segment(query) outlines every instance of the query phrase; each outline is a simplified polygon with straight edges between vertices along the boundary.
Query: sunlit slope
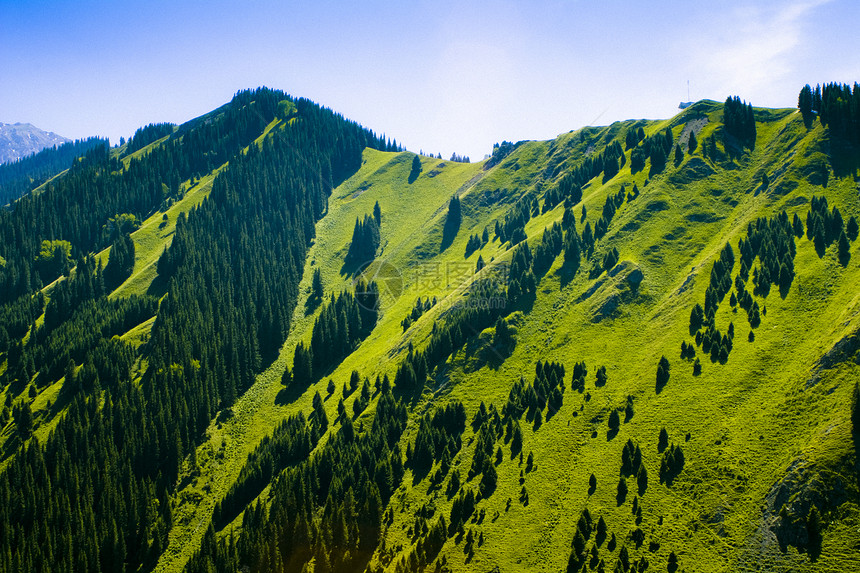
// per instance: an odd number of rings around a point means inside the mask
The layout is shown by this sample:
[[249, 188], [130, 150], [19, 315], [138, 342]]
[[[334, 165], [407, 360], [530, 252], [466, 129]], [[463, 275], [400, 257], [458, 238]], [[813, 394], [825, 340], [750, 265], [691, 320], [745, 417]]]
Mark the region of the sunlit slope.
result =
[[[487, 515], [501, 515], [474, 527], [486, 540], [467, 564], [462, 548], [452, 544], [449, 565], [455, 570], [523, 569], [552, 571], [566, 565], [580, 510], [587, 507], [596, 521], [601, 514], [620, 542], [613, 553], [601, 546], [599, 555], [611, 568], [625, 540], [631, 560], [643, 557], [662, 569], [673, 550], [688, 570], [722, 571], [770, 569], [780, 566], [832, 570], [857, 562], [850, 524], [857, 520], [853, 502], [839, 509], [845, 519], [825, 532], [824, 550], [813, 565], [791, 546], [784, 557], [764, 524], [763, 503], [774, 486], [796, 464], [842, 468], [842, 456], [851, 456], [849, 406], [856, 366], [849, 362], [823, 374], [825, 382], [806, 388], [820, 357], [857, 327], [857, 261], [842, 269], [832, 246], [820, 260], [809, 240], [799, 239], [795, 280], [784, 301], [775, 290], [765, 300], [767, 312], [752, 344], [746, 340], [750, 328], [742, 311], [736, 314], [723, 302], [715, 319], [721, 330], [735, 322], [735, 346], [726, 364], [712, 364], [697, 350], [703, 362], [703, 375], [694, 378], [691, 363], [679, 359], [681, 342], [693, 342], [687, 330], [692, 305], [703, 302], [711, 266], [726, 241], [736, 247], [750, 220], [786, 209], [805, 217], [810, 196], [823, 194], [847, 216], [857, 213], [856, 191], [852, 180], [830, 181], [827, 189], [801, 181], [791, 193], [781, 197], [759, 190], [759, 170], [780, 168], [787, 160], [766, 136], [798, 129], [799, 119], [788, 117], [760, 132], [758, 148], [744, 164], [717, 172], [702, 181], [683, 180], [695, 157], [650, 182], [637, 199], [621, 207], [601, 244], [619, 249], [621, 261], [638, 267], [645, 277], [636, 296], [629, 296], [625, 282], [581, 274], [564, 287], [558, 262], [540, 283], [536, 301], [519, 326], [515, 351], [497, 370], [487, 366], [472, 372], [475, 357], [463, 351], [453, 360], [451, 396], [464, 401], [472, 414], [479, 400], [503, 406], [512, 383], [521, 376], [532, 379], [536, 359], [561, 361], [571, 371], [573, 361], [585, 360], [590, 368], [585, 396], [568, 390], [561, 410], [535, 432], [525, 430], [524, 452], [533, 452], [539, 470], [524, 477], [530, 504], [519, 505], [521, 465], [506, 458], [498, 469], [500, 487], [485, 504]], [[638, 550], [628, 535], [637, 528], [629, 499], [619, 507], [616, 498], [622, 447], [629, 438], [641, 446], [650, 481], [642, 502], [644, 543]], [[687, 462], [672, 488], [659, 484], [658, 434], [664, 426], [672, 442], [682, 444]], [[623, 407], [628, 396], [633, 396], [634, 415], [611, 440], [607, 435], [609, 410]], [[658, 396], [655, 392], [656, 363], [664, 354], [672, 364], [671, 380]], [[584, 197], [589, 213], [599, 210], [605, 194], [595, 181]], [[839, 479], [857, 494], [850, 473], [820, 478], [825, 489]], [[594, 388], [593, 368], [606, 365], [609, 381], [604, 388]], [[610, 317], [597, 320], [613, 296], [621, 299]], [[406, 495], [417, 505], [426, 494], [426, 484]], [[468, 445], [460, 455], [463, 473], [471, 462]], [[588, 496], [588, 478], [594, 472], [598, 482], [595, 494]], [[649, 551], [651, 541], [661, 546]]]
[[[524, 453], [532, 452], [538, 469], [519, 478], [522, 468], [506, 446], [496, 493], [479, 504], [488, 517], [479, 524], [467, 524], [485, 539], [467, 556], [463, 543], [450, 538], [442, 552], [452, 570], [557, 570], [566, 565], [580, 510], [587, 507], [596, 521], [602, 515], [619, 542], [612, 552], [602, 545], [597, 554], [611, 568], [624, 545], [632, 561], [642, 557], [662, 569], [673, 551], [687, 570], [726, 571], [784, 566], [829, 570], [853, 562], [855, 505], [841, 506], [843, 519], [825, 530], [824, 549], [814, 564], [791, 545], [784, 556], [766, 525], [775, 515], [763, 512], [765, 501], [790, 468], [804, 463], [826, 488], [839, 479], [857, 494], [840, 461], [850, 453], [849, 400], [856, 368], [850, 361], [819, 373], [824, 382], [808, 386], [822, 355], [857, 328], [857, 256], [842, 268], [833, 244], [820, 259], [808, 238], [797, 239], [796, 276], [784, 300], [775, 288], [760, 304], [767, 311], [752, 343], [747, 340], [750, 327], [744, 311], [733, 312], [726, 296], [714, 320], [723, 333], [732, 321], [735, 331], [733, 350], [725, 364], [713, 363], [697, 348], [704, 372], [693, 377], [691, 362], [679, 359], [681, 342], [694, 343], [688, 329], [691, 307], [703, 303], [711, 266], [727, 242], [737, 251], [749, 223], [784, 210], [805, 219], [812, 195], [824, 196], [847, 218], [858, 213], [854, 180], [830, 177], [826, 189], [814, 176], [826, 142], [820, 126], [808, 134], [796, 113], [760, 109], [756, 147], [735, 161], [703, 159], [700, 150], [647, 181], [647, 168], [633, 176], [626, 170], [605, 182], [597, 177], [582, 191], [588, 219], [594, 225], [608, 193], [636, 183], [641, 193], [621, 206], [592, 257], [572, 280], [561, 267], [563, 255], [540, 281], [534, 304], [521, 308], [515, 351], [501, 363], [483, 359], [481, 341], [467, 346], [436, 371], [414, 413], [455, 398], [463, 401], [471, 417], [482, 401], [501, 409], [514, 382], [521, 376], [531, 382], [537, 360], [561, 361], [571, 373], [573, 362], [583, 360], [590, 368], [584, 395], [567, 388], [562, 408], [535, 431], [524, 422]], [[466, 218], [450, 253], [435, 254], [431, 246], [410, 250], [412, 258], [394, 258], [398, 268], [417, 269], [423, 263], [461, 260], [465, 239], [500, 216], [480, 203], [481, 190], [496, 190], [490, 178], [510, 184], [500, 196], [510, 200], [552, 185], [553, 151], [583, 134], [573, 133], [553, 142], [525, 144], [489, 173], [463, 199], [463, 213], [480, 213], [473, 222]], [[354, 367], [367, 374], [392, 371], [410, 339], [418, 348], [446, 307], [432, 308], [404, 337], [398, 324], [418, 295], [457, 296], [444, 289], [411, 292], [407, 291], [386, 313], [372, 336], [332, 376], [340, 385]], [[409, 556], [408, 531], [417, 508], [433, 499], [438, 514], [447, 515], [451, 503], [441, 491], [429, 491], [427, 479], [413, 485], [407, 476], [405, 488], [395, 497], [403, 508], [386, 534], [386, 547], [405, 547], [390, 557]], [[636, 479], [624, 505], [616, 501], [622, 448], [629, 438], [641, 447], [650, 482], [641, 500], [642, 522], [637, 525], [631, 511]], [[719, 106], [703, 104], [670, 121], [645, 125], [649, 135], [671, 126], [676, 140], [690, 122], [706, 114], [710, 121], [698, 125], [700, 141], [712, 135], [720, 120]], [[670, 488], [660, 483], [659, 430], [665, 426], [671, 443], [682, 445], [687, 463]], [[611, 440], [607, 435], [609, 411], [624, 406], [631, 395], [634, 415]], [[533, 248], [544, 227], [562, 218], [562, 206], [529, 221], [525, 231]], [[618, 248], [621, 263], [611, 273], [589, 278], [588, 272], [610, 248]], [[469, 427], [454, 464], [464, 480], [474, 451]], [[654, 392], [657, 362], [664, 354], [672, 365], [670, 380], [661, 393]], [[468, 259], [506, 258], [499, 241], [493, 241]], [[634, 293], [624, 278], [637, 267], [645, 278]], [[598, 366], [607, 366], [609, 384], [595, 389], [594, 372]], [[639, 527], [646, 539], [639, 549], [629, 535]], [[383, 225], [383, 258], [394, 242]], [[361, 194], [369, 206], [376, 200], [373, 184]], [[597, 491], [588, 496], [589, 474], [597, 477]], [[530, 497], [527, 507], [518, 502], [524, 484]], [[338, 257], [323, 269], [337, 271]], [[581, 204], [574, 208], [581, 230]]]
[[[423, 158], [424, 172], [412, 183], [407, 182], [414, 154], [382, 152], [367, 149], [359, 172], [335, 190], [329, 201], [329, 213], [317, 224], [317, 235], [307, 257], [301, 287], [300, 299], [293, 315], [291, 333], [278, 358], [232, 408], [230, 418], [210, 426], [207, 441], [197, 449], [198, 471], [188, 469], [189, 483], [177, 496], [176, 513], [178, 518], [171, 533], [170, 544], [159, 563], [159, 570], [180, 570], [192, 552], [197, 549], [211, 517], [215, 503], [221, 499], [236, 479], [249, 454], [280, 420], [293, 413], [309, 410], [315, 390], [325, 395], [327, 382], [330, 377], [343, 386], [353, 368], [370, 373], [372, 363], [381, 372], [389, 360], [389, 343], [400, 331], [401, 313], [407, 313], [418, 295], [409, 281], [408, 264], [410, 251], [426, 241], [426, 235], [444, 217], [444, 208], [453, 192], [467, 193], [474, 181], [484, 176], [480, 166]], [[382, 258], [405, 272], [393, 276], [403, 280], [393, 287], [401, 296], [388, 299], [393, 306], [384, 309], [378, 326], [365, 343], [336, 370], [316, 384], [299, 392], [281, 385], [283, 370], [291, 365], [295, 345], [301, 340], [308, 341], [318, 308], [307, 305], [313, 271], [320, 267], [327, 295], [352, 288], [352, 277], [343, 268], [344, 256], [348, 248], [356, 218], [371, 214], [377, 200], [382, 211]], [[326, 402], [330, 418], [336, 417], [337, 398]], [[462, 248], [451, 247], [450, 259], [462, 261]], [[241, 526], [241, 515], [233, 525]]]
[[[858, 255], [853, 242], [848, 265], [839, 264], [835, 242], [820, 256], [805, 235], [796, 240], [795, 276], [784, 299], [777, 288], [755, 301], [765, 310], [751, 343], [746, 311], [731, 307], [727, 294], [716, 312], [715, 325], [723, 332], [733, 323], [733, 349], [723, 365], [696, 347], [703, 371], [694, 377], [692, 361], [680, 359], [681, 342], [695, 344], [689, 331], [690, 309], [704, 302], [712, 266], [728, 242], [739, 257], [738, 242], [757, 218], [797, 213], [805, 223], [812, 196], [824, 196], [845, 218], [860, 215], [853, 178], [820, 175], [829, 142], [820, 125], [808, 132], [792, 110], [757, 110], [757, 144], [731, 160], [719, 135], [723, 106], [702, 101], [666, 122], [627, 122], [569, 133], [552, 141], [522, 143], [495, 165], [458, 163], [421, 157], [421, 174], [410, 183], [413, 154], [365, 151], [361, 169], [333, 192], [307, 260], [290, 336], [278, 357], [222, 420], [214, 421], [196, 455], [196, 469], [188, 462], [175, 502], [176, 521], [158, 570], [178, 571], [201, 542], [214, 508], [237, 478], [248, 454], [290, 413], [310, 411], [314, 392], [326, 397], [329, 378], [338, 388], [324, 403], [330, 420], [335, 420], [340, 391], [354, 369], [366, 376], [393, 375], [411, 344], [419, 350], [464, 295], [479, 256], [494, 269], [510, 261], [511, 245], [493, 238], [494, 225], [522, 201], [538, 201], [524, 230], [533, 250], [547, 227], [563, 219], [563, 203], [542, 213], [546, 193], [558, 185], [565, 172], [638, 126], [650, 137], [669, 127], [686, 152], [677, 166], [670, 157], [663, 173], [630, 172], [630, 149], [617, 176], [592, 178], [573, 210], [578, 230], [595, 225], [608, 196], [625, 186], [626, 196], [591, 255], [575, 275], [565, 266], [563, 253], [540, 278], [535, 297], [510, 308], [517, 343], [508, 354], [491, 348], [492, 329], [479, 333], [432, 373], [422, 395], [410, 406], [410, 421], [400, 447], [413, 442], [422, 413], [456, 399], [463, 402], [470, 420], [483, 402], [501, 410], [519, 377], [533, 381], [537, 360], [562, 362], [566, 369], [563, 405], [538, 423], [522, 418], [524, 459], [532, 452], [535, 469], [529, 472], [502, 439], [497, 490], [477, 504], [479, 517], [463, 525], [480, 543], [455, 534], [447, 539], [437, 559], [452, 571], [555, 571], [566, 568], [580, 512], [587, 507], [595, 522], [602, 516], [617, 544], [602, 541], [596, 555], [612, 571], [623, 548], [632, 563], [645, 558], [654, 570], [663, 570], [674, 552], [683, 571], [844, 570], [856, 564], [857, 496], [848, 407], [857, 367], [852, 361], [819, 360], [858, 327]], [[306, 304], [314, 270], [320, 268], [327, 296], [351, 288], [355, 276], [343, 265], [356, 219], [370, 214], [378, 201], [382, 215], [381, 244], [371, 276], [387, 286], [377, 326], [353, 353], [309, 388], [282, 387], [281, 377], [299, 340], [308, 343], [318, 307]], [[438, 489], [408, 473], [392, 499], [393, 519], [371, 564], [393, 571], [411, 555], [416, 511], [426, 504], [447, 519], [453, 502], [445, 493], [450, 474]], [[813, 481], [820, 492], [843, 490], [842, 497], [817, 493], [827, 511], [822, 552], [814, 562], [791, 545], [782, 554], [771, 527], [781, 508], [772, 506], [786, 475], [802, 476], [789, 489], [798, 511], [812, 494], [801, 485]], [[623, 504], [617, 495], [623, 448], [629, 439], [640, 447], [649, 482], [638, 502], [641, 519], [631, 511], [638, 486], [633, 475]], [[661, 483], [658, 435], [665, 427], [671, 444], [682, 446], [686, 464], [670, 486]], [[477, 489], [477, 478], [467, 479], [477, 440], [469, 424], [453, 464], [466, 488]], [[455, 239], [443, 250], [443, 231], [449, 199], [458, 195], [464, 216]], [[435, 297], [438, 302], [405, 331], [401, 324], [418, 298]], [[573, 364], [585, 360], [588, 370], [584, 393], [571, 389]], [[656, 393], [656, 367], [662, 355], [672, 364], [669, 382]], [[466, 257], [467, 241], [487, 228], [490, 241]], [[599, 270], [604, 254], [617, 248], [620, 262], [608, 272]], [[608, 431], [611, 411], [619, 409], [622, 422], [616, 434]], [[703, 157], [704, 140], [716, 137], [717, 155]], [[375, 410], [375, 399], [354, 423], [370, 423]], [[605, 365], [608, 384], [595, 387], [595, 370]], [[686, 141], [694, 130], [700, 147], [690, 154]], [[241, 514], [220, 535], [241, 530]], [[633, 414], [626, 422], [624, 408], [631, 398]], [[588, 492], [591, 473], [597, 480], [596, 490]], [[638, 289], [629, 278], [641, 271]], [[344, 400], [350, 413], [354, 393]], [[257, 499], [267, 503], [268, 487]]]

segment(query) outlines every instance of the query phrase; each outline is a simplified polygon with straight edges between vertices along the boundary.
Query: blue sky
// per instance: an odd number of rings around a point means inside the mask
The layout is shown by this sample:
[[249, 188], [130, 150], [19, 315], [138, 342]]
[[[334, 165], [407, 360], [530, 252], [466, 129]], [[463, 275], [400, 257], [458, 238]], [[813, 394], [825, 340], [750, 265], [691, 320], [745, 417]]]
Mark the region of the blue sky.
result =
[[68, 137], [109, 136], [114, 143], [144, 124], [162, 121], [181, 123], [227, 102], [237, 90], [265, 85], [315, 100], [379, 132], [384, 132], [415, 151], [465, 154], [479, 160], [499, 140], [546, 139], [585, 125], [602, 125], [626, 118], [670, 118], [687, 95], [688, 79], [692, 99], [717, 99], [736, 94], [758, 106], [794, 107], [798, 90], [804, 83], [860, 81], [860, 3], [854, 0], [683, 2], [555, 1], [511, 2], [246, 1], [140, 2], [85, 0], [0, 0], [0, 122], [28, 122]]

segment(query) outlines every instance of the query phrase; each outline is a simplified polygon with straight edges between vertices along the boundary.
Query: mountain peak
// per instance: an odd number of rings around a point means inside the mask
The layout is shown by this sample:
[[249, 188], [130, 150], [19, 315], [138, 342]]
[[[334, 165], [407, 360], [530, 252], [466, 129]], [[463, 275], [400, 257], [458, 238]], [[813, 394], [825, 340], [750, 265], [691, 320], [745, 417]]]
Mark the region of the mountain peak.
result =
[[53, 132], [47, 132], [29, 123], [6, 123], [0, 122], [0, 163], [12, 162], [42, 150], [47, 147], [64, 143], [70, 140]]

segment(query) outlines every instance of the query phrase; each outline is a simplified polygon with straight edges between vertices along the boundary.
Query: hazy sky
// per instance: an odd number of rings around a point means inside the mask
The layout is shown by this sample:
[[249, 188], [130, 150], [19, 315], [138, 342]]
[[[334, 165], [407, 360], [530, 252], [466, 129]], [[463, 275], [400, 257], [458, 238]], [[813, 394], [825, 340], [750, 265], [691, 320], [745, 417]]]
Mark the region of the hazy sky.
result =
[[114, 143], [146, 123], [165, 121], [181, 123], [227, 102], [237, 90], [265, 85], [317, 101], [417, 151], [465, 154], [479, 160], [499, 140], [546, 139], [585, 125], [604, 125], [622, 119], [671, 117], [686, 97], [689, 79], [691, 99], [721, 99], [734, 94], [759, 106], [792, 107], [804, 83], [860, 81], [860, 3], [856, 0], [683, 2], [557, 1], [509, 2], [433, 2], [213, 0], [193, 1], [0, 0], [0, 122], [28, 122], [68, 137], [109, 136]]

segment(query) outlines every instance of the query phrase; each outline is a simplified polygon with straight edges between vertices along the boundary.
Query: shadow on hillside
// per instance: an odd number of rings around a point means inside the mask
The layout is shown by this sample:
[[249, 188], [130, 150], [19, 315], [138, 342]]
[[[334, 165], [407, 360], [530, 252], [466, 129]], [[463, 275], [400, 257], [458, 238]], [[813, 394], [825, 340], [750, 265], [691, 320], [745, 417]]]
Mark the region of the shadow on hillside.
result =
[[391, 392], [395, 398], [404, 402], [408, 408], [414, 408], [417, 404], [423, 392], [425, 386], [422, 386], [414, 388], [403, 388], [393, 384]]
[[507, 358], [511, 356], [516, 346], [516, 339], [514, 338], [507, 344], [493, 344], [490, 337], [479, 335], [471, 337], [462, 348], [468, 363], [464, 367], [464, 372], [469, 373], [476, 372], [485, 366], [494, 371], [498, 370]]
[[412, 485], [413, 487], [425, 479], [429, 474], [432, 468], [432, 464], [428, 467], [424, 467], [416, 468], [414, 462], [411, 464], [413, 474]]
[[444, 224], [442, 239], [439, 252], [444, 253], [451, 245], [459, 232], [460, 224], [450, 224], [446, 221], [445, 226]]
[[852, 177], [856, 180], [860, 174], [860, 149], [850, 143], [838, 138], [831, 138], [829, 157], [834, 174], [837, 178]]
[[305, 386], [300, 384], [291, 383], [290, 385], [281, 389], [278, 393], [275, 399], [275, 404], [281, 406], [290, 404], [294, 402], [303, 395], [309, 386]]
[[509, 344], [493, 344], [486, 347], [482, 350], [487, 366], [493, 371], [497, 371], [505, 361], [508, 358], [512, 355], [516, 345], [516, 340], [514, 337]]
[[366, 264], [359, 264], [349, 260], [345, 260], [339, 272], [342, 277], [348, 277], [352, 278], [356, 277]]
[[627, 495], [627, 491], [626, 487], [624, 488], [619, 487], [616, 496], [616, 502], [619, 507], [625, 503]]
[[519, 297], [514, 304], [506, 308], [508, 315], [516, 311], [521, 311], [525, 314], [529, 314], [533, 308], [536, 298], [536, 293], [524, 292]]
[[51, 407], [43, 421], [48, 422], [54, 419], [58, 415], [64, 411], [74, 398], [74, 394], [62, 388], [61, 388], [54, 403], [52, 403]]
[[304, 312], [305, 316], [309, 316], [319, 307], [322, 302], [322, 298], [316, 297], [312, 295], [305, 301], [304, 308]]
[[785, 300], [790, 290], [791, 284], [793, 280], [785, 283], [779, 282], [779, 294], [782, 300]]
[[561, 267], [560, 267], [554, 272], [560, 281], [560, 286], [562, 289], [574, 279], [578, 270], [579, 270], [580, 266], [579, 264], [575, 264], [569, 260], [565, 259]]
[[146, 294], [151, 296], [160, 297], [166, 294], [169, 286], [169, 278], [157, 274], [147, 289]]
[[3, 446], [2, 451], [0, 454], [0, 461], [6, 460], [13, 455], [22, 446], [22, 442], [17, 430], [12, 430], [12, 434], [6, 441]]

